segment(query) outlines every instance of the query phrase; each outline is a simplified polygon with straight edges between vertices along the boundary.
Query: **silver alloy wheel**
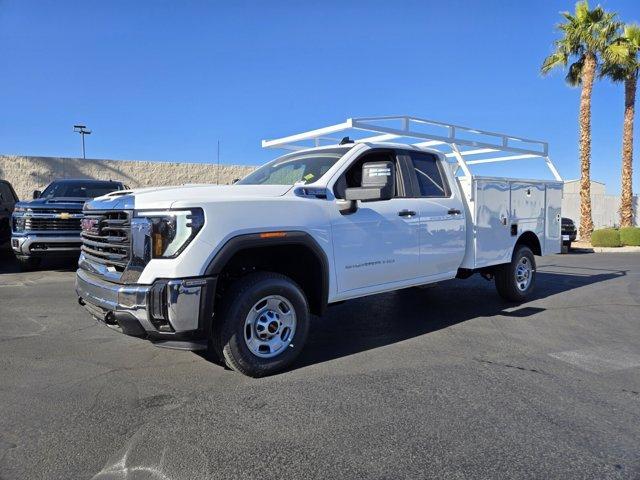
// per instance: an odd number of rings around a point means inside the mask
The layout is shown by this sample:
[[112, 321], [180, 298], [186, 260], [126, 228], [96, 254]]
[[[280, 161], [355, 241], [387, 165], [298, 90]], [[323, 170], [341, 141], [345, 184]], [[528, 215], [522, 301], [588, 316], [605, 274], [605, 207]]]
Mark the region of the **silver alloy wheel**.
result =
[[278, 295], [269, 295], [256, 302], [247, 315], [244, 327], [244, 340], [251, 353], [261, 358], [272, 358], [284, 352], [291, 342], [295, 334], [296, 324], [296, 317], [294, 307], [288, 299]]
[[517, 288], [521, 291], [526, 291], [531, 283], [533, 276], [534, 271], [530, 259], [527, 257], [523, 256], [519, 261], [516, 267], [515, 272], [515, 277]]

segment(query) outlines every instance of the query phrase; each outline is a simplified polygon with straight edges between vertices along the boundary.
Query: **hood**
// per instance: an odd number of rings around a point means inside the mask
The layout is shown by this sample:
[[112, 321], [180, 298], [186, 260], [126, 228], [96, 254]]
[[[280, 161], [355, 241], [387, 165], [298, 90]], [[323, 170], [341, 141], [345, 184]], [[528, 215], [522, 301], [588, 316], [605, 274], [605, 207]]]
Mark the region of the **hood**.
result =
[[147, 188], [113, 192], [88, 203], [86, 208], [91, 209], [166, 209], [174, 207], [182, 207], [197, 206], [205, 202], [249, 199], [254, 198], [269, 198], [282, 196], [292, 189], [292, 185], [184, 185], [179, 186]]
[[85, 202], [90, 199], [84, 198], [75, 198], [59, 197], [57, 198], [49, 198], [51, 199], [40, 198], [28, 201], [21, 201], [16, 203], [16, 207], [30, 208], [34, 210], [43, 209], [49, 210], [54, 209], [64, 211], [81, 211]]

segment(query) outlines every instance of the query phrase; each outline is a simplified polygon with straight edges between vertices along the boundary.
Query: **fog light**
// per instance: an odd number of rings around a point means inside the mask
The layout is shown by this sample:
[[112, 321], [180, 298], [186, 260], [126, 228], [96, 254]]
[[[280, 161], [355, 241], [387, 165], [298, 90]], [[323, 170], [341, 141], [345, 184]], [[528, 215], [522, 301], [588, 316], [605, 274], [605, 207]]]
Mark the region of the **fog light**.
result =
[[167, 289], [167, 284], [164, 282], [159, 282], [154, 284], [150, 290], [148, 310], [149, 314], [149, 320], [158, 331], [165, 332], [170, 332], [174, 331], [168, 320], [167, 303], [166, 295]]

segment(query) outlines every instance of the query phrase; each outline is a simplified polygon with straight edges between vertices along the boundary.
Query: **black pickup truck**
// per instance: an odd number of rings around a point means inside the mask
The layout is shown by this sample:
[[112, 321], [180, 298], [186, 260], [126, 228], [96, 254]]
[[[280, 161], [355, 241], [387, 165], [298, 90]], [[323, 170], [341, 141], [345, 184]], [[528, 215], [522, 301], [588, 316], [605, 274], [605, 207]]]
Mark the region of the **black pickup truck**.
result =
[[18, 261], [24, 269], [36, 268], [43, 257], [79, 257], [81, 242], [80, 236], [83, 204], [87, 201], [114, 191], [128, 189], [123, 183], [116, 181], [109, 181], [78, 179], [65, 179], [52, 182], [43, 192], [35, 191], [31, 201], [18, 202], [15, 206], [12, 221], [11, 246]]
[[568, 250], [571, 250], [571, 244], [576, 241], [577, 235], [577, 229], [573, 220], [569, 218], [562, 217], [561, 222], [561, 226], [562, 242], [563, 246], [566, 246]]
[[3, 248], [9, 241], [11, 237], [11, 216], [15, 206], [18, 201], [18, 198], [11, 184], [5, 180], [0, 180], [0, 248]]

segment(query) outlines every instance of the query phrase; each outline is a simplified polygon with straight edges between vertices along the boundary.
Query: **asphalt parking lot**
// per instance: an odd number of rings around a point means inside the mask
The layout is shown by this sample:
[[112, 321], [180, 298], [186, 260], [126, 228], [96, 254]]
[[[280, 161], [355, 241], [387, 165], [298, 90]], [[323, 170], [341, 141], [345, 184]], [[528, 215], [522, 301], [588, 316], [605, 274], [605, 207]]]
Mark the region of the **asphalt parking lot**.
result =
[[88, 317], [75, 300], [72, 265], [50, 264], [42, 271], [19, 274], [7, 254], [0, 261], [0, 479], [95, 479], [304, 478], [640, 478], [640, 254], [573, 254], [540, 258], [536, 299], [520, 306], [507, 305], [497, 297], [493, 285], [479, 278], [375, 296], [332, 307], [326, 317], [314, 321], [306, 353], [289, 372], [259, 380], [243, 377], [192, 353], [160, 349], [100, 326]]

